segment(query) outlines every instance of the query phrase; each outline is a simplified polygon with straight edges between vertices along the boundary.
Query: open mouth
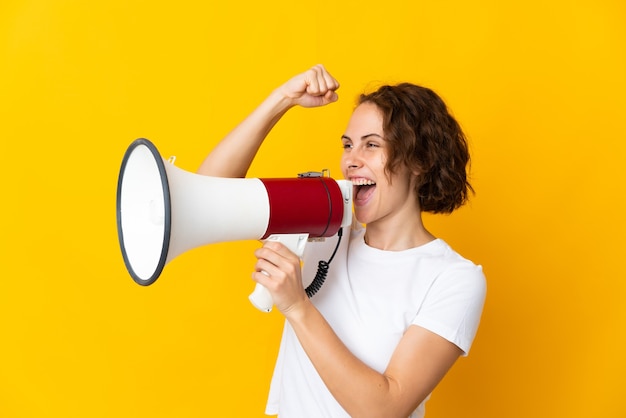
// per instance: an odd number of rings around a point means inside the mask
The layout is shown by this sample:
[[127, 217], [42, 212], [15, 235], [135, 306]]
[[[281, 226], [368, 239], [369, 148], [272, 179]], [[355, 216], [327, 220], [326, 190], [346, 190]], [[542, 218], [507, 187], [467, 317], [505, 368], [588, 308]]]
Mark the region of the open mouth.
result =
[[354, 186], [354, 202], [357, 204], [364, 204], [370, 197], [374, 191], [376, 187], [376, 183], [368, 179], [361, 178], [357, 179], [353, 179], [352, 182]]

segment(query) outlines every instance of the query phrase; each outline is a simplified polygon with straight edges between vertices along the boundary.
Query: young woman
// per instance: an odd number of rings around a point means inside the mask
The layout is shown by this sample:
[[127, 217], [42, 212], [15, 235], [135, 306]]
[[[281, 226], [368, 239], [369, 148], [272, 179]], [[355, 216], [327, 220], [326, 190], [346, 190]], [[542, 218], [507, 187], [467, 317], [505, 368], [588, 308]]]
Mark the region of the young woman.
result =
[[[459, 356], [467, 354], [477, 330], [486, 292], [485, 279], [481, 268], [457, 254], [444, 241], [433, 236], [422, 223], [421, 212], [450, 213], [465, 202], [471, 189], [466, 176], [469, 155], [464, 134], [439, 97], [429, 89], [406, 83], [395, 86], [385, 86], [373, 93], [361, 96], [341, 140], [344, 148], [341, 164], [343, 176], [354, 183], [353, 202], [356, 221], [344, 237], [331, 264], [325, 284], [314, 297], [308, 299], [303, 284], [314, 276], [318, 260], [327, 260], [335, 248], [337, 237], [307, 245], [302, 268], [298, 257], [278, 242], [266, 242], [255, 254], [258, 260], [251, 277], [270, 291], [275, 304], [286, 320], [266, 412], [286, 418], [357, 417], [423, 417], [425, 401]], [[293, 106], [311, 107], [322, 106], [336, 101], [339, 84], [320, 64], [281, 85], [209, 154], [199, 169], [199, 173], [212, 176], [243, 177], [267, 134], [282, 116]]]

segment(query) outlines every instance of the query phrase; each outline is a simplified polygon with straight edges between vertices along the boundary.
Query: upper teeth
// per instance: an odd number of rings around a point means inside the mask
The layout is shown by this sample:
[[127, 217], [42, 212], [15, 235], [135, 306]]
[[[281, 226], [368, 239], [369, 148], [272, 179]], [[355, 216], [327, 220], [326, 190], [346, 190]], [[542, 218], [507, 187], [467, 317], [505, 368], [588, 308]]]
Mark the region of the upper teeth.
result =
[[353, 179], [352, 182], [355, 185], [359, 186], [368, 185], [372, 185], [377, 184], [373, 181], [368, 179], [359, 178], [361, 179]]

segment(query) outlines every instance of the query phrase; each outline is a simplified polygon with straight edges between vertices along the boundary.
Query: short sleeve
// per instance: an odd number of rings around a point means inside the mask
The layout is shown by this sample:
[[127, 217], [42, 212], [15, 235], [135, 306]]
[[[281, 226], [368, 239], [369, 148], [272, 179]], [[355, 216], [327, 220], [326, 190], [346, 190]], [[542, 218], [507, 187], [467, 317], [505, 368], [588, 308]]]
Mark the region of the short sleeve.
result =
[[432, 284], [420, 309], [414, 319], [412, 324], [422, 327], [441, 336], [456, 345], [463, 350], [464, 356], [468, 354], [478, 328], [486, 295], [486, 280], [481, 266], [477, 266], [467, 260], [462, 259], [455, 262], [438, 275]]

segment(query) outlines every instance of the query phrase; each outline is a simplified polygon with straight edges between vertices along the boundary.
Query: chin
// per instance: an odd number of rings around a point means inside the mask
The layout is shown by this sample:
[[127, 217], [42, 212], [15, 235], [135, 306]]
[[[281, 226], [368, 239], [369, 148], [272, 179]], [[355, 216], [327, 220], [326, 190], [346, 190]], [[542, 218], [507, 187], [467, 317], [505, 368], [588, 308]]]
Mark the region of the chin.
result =
[[354, 216], [357, 222], [361, 223], [362, 224], [366, 224], [372, 221], [364, 211], [360, 211], [359, 209], [355, 208], [354, 211]]

